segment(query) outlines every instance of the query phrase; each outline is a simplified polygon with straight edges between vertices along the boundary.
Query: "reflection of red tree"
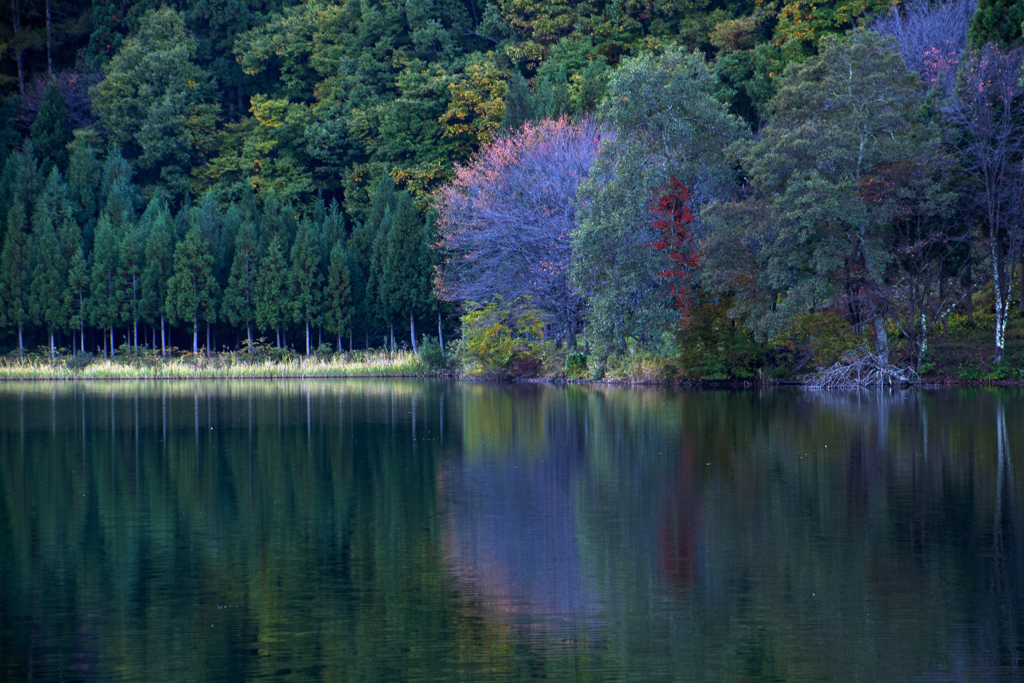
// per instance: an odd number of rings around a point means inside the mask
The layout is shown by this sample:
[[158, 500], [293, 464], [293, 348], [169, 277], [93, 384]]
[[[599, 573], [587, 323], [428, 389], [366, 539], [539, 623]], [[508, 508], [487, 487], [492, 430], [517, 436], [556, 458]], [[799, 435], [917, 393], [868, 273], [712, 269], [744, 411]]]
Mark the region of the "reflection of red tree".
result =
[[693, 446], [685, 442], [681, 447], [675, 480], [669, 486], [666, 492], [667, 499], [659, 523], [659, 537], [658, 546], [659, 568], [666, 582], [678, 588], [690, 589], [696, 581], [698, 541], [697, 535], [700, 524], [700, 512], [697, 489], [694, 479], [695, 472]]

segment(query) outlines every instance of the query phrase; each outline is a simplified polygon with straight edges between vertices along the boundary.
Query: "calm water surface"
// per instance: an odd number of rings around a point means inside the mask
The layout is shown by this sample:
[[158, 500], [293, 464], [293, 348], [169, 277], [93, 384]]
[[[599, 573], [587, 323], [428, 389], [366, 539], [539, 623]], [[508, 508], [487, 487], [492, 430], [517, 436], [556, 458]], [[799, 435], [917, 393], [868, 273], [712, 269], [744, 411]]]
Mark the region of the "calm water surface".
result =
[[0, 680], [390, 680], [1017, 681], [1024, 677], [1024, 393], [1015, 389], [832, 395], [791, 390], [720, 392], [348, 380], [300, 382], [0, 384]]

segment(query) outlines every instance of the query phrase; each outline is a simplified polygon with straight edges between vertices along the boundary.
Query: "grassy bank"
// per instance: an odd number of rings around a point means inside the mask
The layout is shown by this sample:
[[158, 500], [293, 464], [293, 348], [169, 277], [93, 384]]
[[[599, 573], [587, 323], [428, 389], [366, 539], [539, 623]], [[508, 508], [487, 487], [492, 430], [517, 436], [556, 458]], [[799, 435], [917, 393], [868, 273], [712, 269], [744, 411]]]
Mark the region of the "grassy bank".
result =
[[415, 353], [403, 351], [392, 353], [370, 351], [307, 357], [287, 353], [275, 358], [263, 355], [251, 356], [245, 353], [224, 353], [208, 357], [200, 354], [179, 355], [166, 359], [152, 352], [127, 352], [113, 358], [96, 358], [86, 355], [62, 355], [54, 359], [33, 354], [22, 357], [12, 354], [0, 360], [0, 380], [219, 379], [385, 377], [436, 376]]

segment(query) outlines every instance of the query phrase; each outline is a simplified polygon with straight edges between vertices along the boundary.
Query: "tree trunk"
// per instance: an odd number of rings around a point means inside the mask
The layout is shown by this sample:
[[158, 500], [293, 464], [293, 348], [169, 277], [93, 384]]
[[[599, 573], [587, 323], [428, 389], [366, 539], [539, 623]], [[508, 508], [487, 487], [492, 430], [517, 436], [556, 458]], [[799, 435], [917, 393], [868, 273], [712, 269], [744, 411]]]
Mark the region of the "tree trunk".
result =
[[353, 333], [351, 328], [350, 327], [349, 338], [349, 351], [352, 352], [353, 350]]
[[996, 364], [1002, 363], [1005, 345], [1005, 335], [1009, 303], [1008, 299], [1011, 289], [1007, 280], [1008, 276], [1003, 253], [998, 244], [998, 240], [994, 236], [991, 240], [991, 256], [993, 272], [993, 284], [995, 300], [995, 350], [992, 361]]
[[417, 348], [415, 327], [414, 318], [412, 311], [410, 311], [410, 331], [412, 343], [413, 352], [418, 354], [418, 348]]
[[52, 80], [54, 73], [52, 59], [52, 29], [51, 6], [50, 0], [46, 0], [45, 5], [46, 29], [47, 55], [48, 75]]
[[206, 324], [206, 354], [208, 358], [211, 352], [210, 335], [210, 324], [209, 320]]
[[110, 329], [110, 343], [111, 347], [110, 354], [110, 358], [114, 358], [116, 354], [115, 345], [114, 330], [113, 325]]
[[390, 330], [390, 349], [391, 353], [395, 353], [395, 345], [393, 325], [393, 321], [389, 322]]
[[164, 321], [164, 317], [162, 314], [160, 318], [161, 322], [161, 347], [162, 357], [165, 358], [167, 357], [166, 346], [165, 325]]
[[885, 328], [885, 321], [882, 315], [876, 310], [874, 314], [873, 324], [875, 333], [875, 338], [876, 352], [883, 366], [888, 366], [889, 362], [889, 348], [886, 329]]
[[309, 357], [310, 355], [310, 334], [308, 321], [305, 325], [306, 345], [306, 356]]
[[23, 332], [23, 324], [19, 322], [18, 329], [18, 343], [19, 357], [23, 357], [24, 353]]
[[278, 329], [274, 331], [276, 332], [276, 338], [277, 348], [280, 349], [281, 347], [281, 337], [280, 330]]
[[444, 354], [444, 346], [442, 328], [442, 320], [440, 311], [438, 311], [438, 332], [439, 344], [442, 355]]
[[54, 342], [54, 336], [52, 330], [48, 330], [49, 337], [50, 353], [51, 360], [55, 359]]
[[252, 347], [252, 342], [251, 327], [247, 321], [247, 341], [248, 345], [247, 352], [251, 353]]
[[[16, 48], [15, 55], [20, 96], [25, 96], [24, 62], [23, 64], [23, 49], [19, 42]], [[21, 30], [20, 3], [16, 0], [11, 0], [12, 16], [12, 25], [15, 42], [19, 41], [17, 40]]]
[[343, 351], [341, 337], [340, 332], [338, 332], [337, 337], [337, 352], [340, 353]]
[[196, 354], [198, 353], [198, 323], [197, 318], [194, 317], [193, 332], [193, 353]]

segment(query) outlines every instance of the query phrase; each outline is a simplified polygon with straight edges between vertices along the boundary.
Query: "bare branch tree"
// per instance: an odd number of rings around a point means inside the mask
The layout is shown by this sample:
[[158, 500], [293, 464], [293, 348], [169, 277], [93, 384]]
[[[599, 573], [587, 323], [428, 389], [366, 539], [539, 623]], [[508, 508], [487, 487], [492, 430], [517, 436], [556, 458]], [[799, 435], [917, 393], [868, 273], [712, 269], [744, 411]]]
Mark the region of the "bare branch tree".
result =
[[995, 294], [996, 324], [994, 362], [1001, 362], [1003, 355], [1013, 271], [1024, 251], [1024, 125], [1020, 113], [1024, 100], [1024, 89], [1019, 80], [1024, 54], [1020, 48], [1005, 52], [991, 45], [979, 50], [965, 53], [961, 63], [954, 96], [944, 111], [950, 124], [949, 135], [973, 181], [970, 189], [976, 212], [987, 232]]
[[578, 183], [587, 176], [602, 140], [599, 128], [589, 117], [575, 123], [564, 118], [526, 124], [519, 131], [500, 137], [484, 148], [468, 165], [457, 167], [454, 180], [436, 193], [434, 203], [439, 215], [437, 248], [443, 254], [436, 278], [436, 290], [440, 299], [485, 304], [497, 303], [502, 308], [526, 306], [540, 311], [546, 324], [558, 338], [573, 346], [577, 332], [582, 328], [583, 300], [570, 286], [568, 278], [571, 250], [571, 233], [576, 226], [575, 200]]
[[946, 83], [938, 83], [935, 79], [948, 74], [948, 70], [940, 69], [944, 62], [955, 66], [966, 46], [968, 29], [977, 4], [976, 0], [949, 0], [935, 4], [926, 0], [912, 0], [908, 3], [894, 3], [890, 12], [874, 21], [870, 28], [881, 34], [895, 37], [909, 70], [919, 72], [925, 81], [942, 87]]

